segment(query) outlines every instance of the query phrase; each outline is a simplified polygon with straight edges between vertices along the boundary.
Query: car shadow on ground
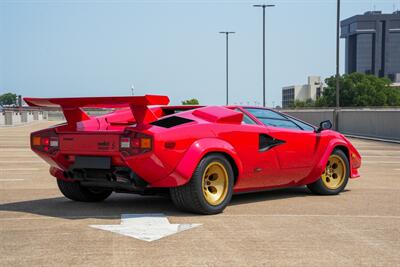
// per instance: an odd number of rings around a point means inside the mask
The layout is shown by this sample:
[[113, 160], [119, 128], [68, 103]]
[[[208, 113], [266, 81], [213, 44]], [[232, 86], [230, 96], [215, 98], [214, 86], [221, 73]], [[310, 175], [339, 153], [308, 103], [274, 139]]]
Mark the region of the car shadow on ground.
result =
[[[128, 194], [114, 194], [105, 201], [98, 203], [93, 203], [75, 202], [62, 197], [49, 198], [1, 204], [0, 205], [0, 211], [5, 211], [23, 213], [27, 213], [44, 216], [62, 218], [75, 220], [76, 219], [87, 219], [91, 218], [98, 219], [104, 218], [107, 219], [120, 218], [121, 214], [160, 213], [172, 216], [185, 216], [183, 217], [200, 216], [196, 214], [181, 212], [175, 208], [171, 200], [165, 197], [153, 196], [143, 196]], [[306, 187], [298, 187], [296, 188], [290, 188], [234, 195], [230, 204], [232, 206], [264, 201], [277, 201], [281, 199], [304, 197], [313, 197]]]

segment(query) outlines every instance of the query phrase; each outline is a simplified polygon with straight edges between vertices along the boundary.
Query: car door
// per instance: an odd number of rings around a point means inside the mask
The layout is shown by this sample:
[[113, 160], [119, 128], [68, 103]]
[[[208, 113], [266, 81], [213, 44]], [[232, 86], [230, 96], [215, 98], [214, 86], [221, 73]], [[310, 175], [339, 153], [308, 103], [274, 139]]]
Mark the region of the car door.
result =
[[238, 152], [243, 154], [241, 156], [243, 163], [243, 176], [239, 183], [235, 186], [238, 191], [242, 188], [248, 190], [276, 186], [279, 182], [280, 168], [276, 152], [272, 149], [267, 148], [265, 143], [268, 132], [267, 128], [263, 124], [259, 123], [248, 115], [248, 114], [241, 109], [237, 108], [236, 111], [243, 112], [244, 115], [242, 125], [238, 126], [241, 137], [241, 141], [239, 147], [237, 147]]
[[268, 109], [254, 108], [246, 108], [245, 110], [266, 126], [267, 132], [267, 137], [272, 146], [269, 150], [273, 150], [276, 154], [279, 166], [279, 174], [276, 179], [277, 180], [275, 185], [283, 185], [300, 180], [306, 176], [310, 172], [315, 160], [315, 153], [318, 147], [318, 138], [313, 127], [305, 123], [277, 112]]

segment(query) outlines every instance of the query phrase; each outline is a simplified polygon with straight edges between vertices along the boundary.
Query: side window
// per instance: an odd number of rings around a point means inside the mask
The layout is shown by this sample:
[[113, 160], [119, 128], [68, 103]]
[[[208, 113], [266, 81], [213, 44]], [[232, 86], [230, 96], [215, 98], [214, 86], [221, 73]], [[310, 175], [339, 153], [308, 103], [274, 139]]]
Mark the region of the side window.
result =
[[271, 110], [258, 108], [244, 108], [253, 115], [258, 118], [260, 117], [267, 118], [281, 119], [285, 119], [287, 118], [282, 115], [281, 115], [278, 113]]
[[251, 119], [248, 115], [243, 113], [243, 119], [242, 123], [245, 124], [256, 124], [256, 122]]
[[299, 122], [297, 120], [293, 120], [279, 113], [272, 110], [267, 109], [255, 108], [245, 108], [245, 109], [259, 119], [264, 124], [268, 126], [275, 127], [284, 128], [288, 129], [303, 130], [303, 124], [305, 128], [307, 125], [307, 130], [312, 127], [301, 122], [297, 123]]
[[255, 124], [257, 123], [246, 114], [241, 111], [241, 110], [236, 108], [235, 111], [237, 111], [243, 113], [243, 117], [242, 124]]
[[293, 118], [287, 118], [289, 119], [298, 125], [304, 130], [309, 131], [313, 131], [316, 129], [313, 127], [312, 126], [300, 121]]
[[289, 120], [274, 119], [264, 118], [259, 118], [265, 125], [275, 127], [291, 129], [301, 130], [302, 129], [293, 122]]

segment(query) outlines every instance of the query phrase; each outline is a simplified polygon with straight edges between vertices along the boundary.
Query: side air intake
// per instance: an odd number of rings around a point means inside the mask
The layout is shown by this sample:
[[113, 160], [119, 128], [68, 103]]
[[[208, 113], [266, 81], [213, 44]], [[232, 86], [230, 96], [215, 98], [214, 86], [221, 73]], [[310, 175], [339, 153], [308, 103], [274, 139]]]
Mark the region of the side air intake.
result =
[[183, 124], [188, 123], [194, 121], [192, 120], [176, 116], [172, 116], [170, 117], [169, 117], [155, 121], [151, 123], [150, 124], [161, 127], [168, 128], [174, 127]]

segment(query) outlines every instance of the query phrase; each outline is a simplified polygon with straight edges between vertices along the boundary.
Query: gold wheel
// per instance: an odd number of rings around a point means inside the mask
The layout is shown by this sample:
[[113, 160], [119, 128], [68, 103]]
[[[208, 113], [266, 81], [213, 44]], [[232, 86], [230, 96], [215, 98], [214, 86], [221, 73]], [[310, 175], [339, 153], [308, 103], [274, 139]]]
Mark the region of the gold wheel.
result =
[[325, 169], [321, 177], [323, 182], [324, 186], [328, 188], [328, 189], [335, 190], [342, 186], [346, 178], [346, 165], [344, 161], [340, 156], [334, 154], [332, 155], [331, 155], [328, 161]]
[[223, 202], [227, 195], [228, 191], [229, 184], [227, 171], [224, 165], [215, 161], [208, 164], [203, 174], [202, 181], [202, 189], [203, 195], [208, 204], [215, 206]]

